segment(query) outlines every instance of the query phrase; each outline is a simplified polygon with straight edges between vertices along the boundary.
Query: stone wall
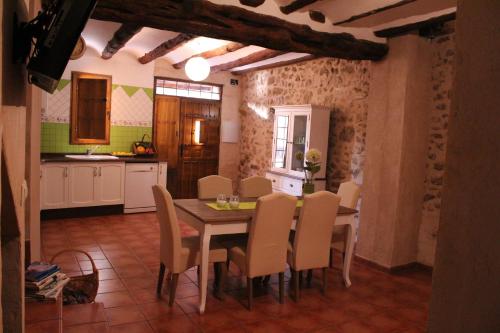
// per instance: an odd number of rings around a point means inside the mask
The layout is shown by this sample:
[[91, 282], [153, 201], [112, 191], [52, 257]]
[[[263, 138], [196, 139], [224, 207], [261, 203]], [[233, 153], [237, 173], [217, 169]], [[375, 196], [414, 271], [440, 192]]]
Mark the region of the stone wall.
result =
[[327, 159], [327, 188], [335, 192], [341, 182], [352, 179], [361, 185], [362, 180], [367, 114], [367, 100], [370, 78], [370, 61], [349, 61], [337, 59], [322, 58], [283, 67], [249, 73], [243, 77], [242, 92], [240, 155], [240, 177], [244, 178], [253, 175], [264, 175], [265, 171], [270, 168], [273, 130], [273, 116], [268, 107], [275, 105], [315, 104], [332, 108]]
[[443, 187], [443, 176], [445, 167], [448, 126], [454, 69], [455, 45], [453, 33], [433, 39], [430, 43], [433, 49], [432, 62], [432, 77], [431, 86], [432, 106], [428, 142], [428, 149], [426, 165], [425, 192], [423, 203], [422, 221], [419, 232], [418, 261], [427, 265], [433, 266], [436, 243], [436, 237], [439, 224], [441, 204], [441, 194]]

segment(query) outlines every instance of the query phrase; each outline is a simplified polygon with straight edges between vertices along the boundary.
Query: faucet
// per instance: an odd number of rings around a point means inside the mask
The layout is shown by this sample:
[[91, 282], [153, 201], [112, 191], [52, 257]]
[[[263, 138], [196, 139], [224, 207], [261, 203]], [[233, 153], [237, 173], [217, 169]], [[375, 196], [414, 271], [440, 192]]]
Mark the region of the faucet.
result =
[[86, 150], [86, 154], [89, 155], [91, 155], [101, 146], [97, 145], [95, 146], [94, 146]]

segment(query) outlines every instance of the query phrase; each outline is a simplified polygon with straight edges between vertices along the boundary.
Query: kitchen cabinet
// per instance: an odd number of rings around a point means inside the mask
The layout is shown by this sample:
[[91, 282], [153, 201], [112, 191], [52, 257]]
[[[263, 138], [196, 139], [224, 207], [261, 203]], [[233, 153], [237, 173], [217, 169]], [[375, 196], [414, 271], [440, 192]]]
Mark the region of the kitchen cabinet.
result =
[[321, 169], [315, 176], [314, 182], [316, 190], [321, 190], [325, 188], [326, 160], [328, 145], [328, 141], [330, 110], [329, 108], [312, 105], [289, 105], [285, 106], [274, 106], [275, 115], [274, 119], [273, 142], [271, 161], [271, 169], [266, 173], [266, 177], [272, 180], [274, 190], [283, 192], [293, 195], [298, 196], [302, 195], [302, 184], [305, 178], [303, 161], [296, 159], [298, 153], [306, 154], [309, 149], [318, 149], [322, 154]]
[[42, 165], [41, 176], [41, 209], [51, 209], [109, 205], [124, 204], [124, 189], [125, 165], [123, 162], [105, 163], [74, 163], [46, 163]]
[[65, 163], [50, 163], [42, 166], [41, 175], [41, 185], [40, 189], [41, 209], [54, 209], [66, 207], [68, 202], [68, 178], [69, 174], [68, 165]]

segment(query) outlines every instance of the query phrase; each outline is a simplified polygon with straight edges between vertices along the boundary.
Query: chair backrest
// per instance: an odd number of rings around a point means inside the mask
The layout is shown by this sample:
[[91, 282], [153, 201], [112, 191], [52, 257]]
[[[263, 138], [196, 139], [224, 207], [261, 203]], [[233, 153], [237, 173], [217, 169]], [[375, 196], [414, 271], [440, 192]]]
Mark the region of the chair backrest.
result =
[[304, 201], [296, 228], [293, 246], [292, 268], [296, 270], [304, 270], [308, 269], [328, 267], [331, 241], [331, 237], [341, 197], [333, 193], [326, 191], [320, 191], [304, 197]]
[[179, 269], [181, 252], [181, 233], [171, 195], [162, 185], [154, 185], [152, 188], [157, 210], [157, 215], [160, 227], [160, 259], [169, 271], [175, 272]]
[[355, 209], [360, 195], [360, 187], [352, 181], [341, 183], [337, 193], [341, 198], [340, 205], [346, 207]]
[[286, 262], [288, 239], [293, 218], [296, 207], [297, 198], [281, 193], [274, 193], [259, 198], [257, 202], [255, 214], [250, 227], [247, 248], [247, 274], [249, 278], [282, 272], [285, 270]]
[[272, 184], [271, 180], [261, 176], [252, 176], [245, 179], [241, 180], [240, 185], [240, 196], [246, 198], [257, 198], [262, 196], [267, 195], [272, 193]]
[[218, 175], [211, 175], [203, 178], [198, 179], [198, 199], [212, 199], [217, 198], [218, 194], [224, 194], [227, 196], [233, 195], [232, 180]]

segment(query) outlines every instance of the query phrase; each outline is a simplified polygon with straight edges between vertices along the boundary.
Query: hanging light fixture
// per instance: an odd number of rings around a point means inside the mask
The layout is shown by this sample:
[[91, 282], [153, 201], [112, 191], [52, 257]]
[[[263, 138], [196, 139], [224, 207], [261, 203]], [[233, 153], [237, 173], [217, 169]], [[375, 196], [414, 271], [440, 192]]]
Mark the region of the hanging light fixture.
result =
[[185, 73], [191, 80], [196, 81], [201, 81], [207, 78], [210, 73], [210, 65], [207, 60], [203, 58], [198, 56], [199, 57], [193, 57], [189, 59], [185, 65]]

